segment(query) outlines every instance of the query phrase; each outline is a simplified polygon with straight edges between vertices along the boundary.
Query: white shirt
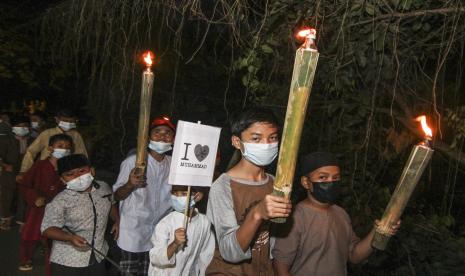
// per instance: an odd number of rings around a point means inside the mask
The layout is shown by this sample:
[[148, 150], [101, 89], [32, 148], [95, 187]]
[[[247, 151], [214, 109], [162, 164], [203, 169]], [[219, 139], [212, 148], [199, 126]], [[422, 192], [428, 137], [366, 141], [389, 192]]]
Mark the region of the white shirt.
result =
[[213, 257], [215, 246], [215, 240], [214, 235], [211, 229], [211, 225], [206, 216], [199, 213], [192, 218], [187, 227], [187, 246], [173, 255], [170, 260], [167, 257], [167, 248], [174, 240], [174, 234], [176, 229], [183, 227], [184, 219], [184, 214], [173, 211], [159, 222], [156, 227], [151, 239], [153, 247], [150, 251], [150, 264], [148, 272], [150, 276], [203, 276], [207, 267], [210, 263]]
[[[161, 162], [156, 161], [149, 153], [148, 157], [147, 174], [147, 186], [135, 189], [126, 199], [121, 201], [119, 206], [120, 216], [120, 224], [119, 237], [117, 243], [120, 248], [133, 253], [150, 251], [151, 247], [150, 238], [154, 230], [155, 226], [171, 209], [170, 201], [171, 187], [168, 183], [168, 179], [171, 160], [171, 156], [165, 156]], [[124, 160], [121, 165], [119, 176], [113, 188], [113, 192], [127, 183], [130, 172], [135, 166], [136, 155], [132, 155]]]

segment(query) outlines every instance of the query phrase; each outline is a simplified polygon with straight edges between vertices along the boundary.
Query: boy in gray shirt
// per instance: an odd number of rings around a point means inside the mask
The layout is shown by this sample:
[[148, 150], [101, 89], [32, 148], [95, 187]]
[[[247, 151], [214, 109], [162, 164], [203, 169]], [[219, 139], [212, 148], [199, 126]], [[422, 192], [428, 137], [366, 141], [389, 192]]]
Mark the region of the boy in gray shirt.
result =
[[265, 166], [269, 165], [276, 157], [278, 153], [278, 126], [277, 121], [271, 112], [261, 109], [251, 109], [241, 113], [237, 119], [232, 122], [232, 145], [242, 153], [242, 157], [238, 164], [222, 175], [214, 182], [211, 188], [207, 210], [207, 216], [214, 226], [217, 240], [217, 248], [212, 261], [206, 271], [206, 275], [273, 275], [273, 271], [270, 256], [271, 240], [269, 219], [276, 217], [287, 217], [292, 209], [289, 200], [271, 195], [274, 178], [265, 172]]

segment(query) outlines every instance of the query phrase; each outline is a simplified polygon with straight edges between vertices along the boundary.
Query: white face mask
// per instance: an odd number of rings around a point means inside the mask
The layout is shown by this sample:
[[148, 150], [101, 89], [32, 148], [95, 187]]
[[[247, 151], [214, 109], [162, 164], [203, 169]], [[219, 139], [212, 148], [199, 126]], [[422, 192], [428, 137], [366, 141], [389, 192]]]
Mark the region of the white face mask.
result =
[[[171, 204], [174, 210], [181, 213], [184, 213], [187, 200], [187, 196], [177, 196], [172, 194], [171, 197]], [[194, 207], [195, 205], [194, 195], [191, 195], [190, 201], [190, 205], [189, 207], [190, 209]]]
[[243, 157], [254, 164], [258, 166], [266, 166], [272, 163], [278, 154], [278, 143], [262, 144], [264, 143], [248, 143], [242, 142], [244, 149], [242, 153]]
[[39, 122], [31, 122], [31, 127], [34, 129], [38, 129], [39, 127]]
[[70, 181], [66, 182], [67, 186], [67, 190], [68, 189], [79, 192], [85, 191], [92, 183], [94, 179], [90, 172], [89, 173], [82, 175]]
[[58, 125], [63, 131], [68, 131], [72, 129], [76, 128], [76, 124], [75, 123], [71, 123], [62, 121], [60, 121]]
[[157, 141], [150, 140], [149, 145], [148, 147], [152, 150], [160, 154], [162, 154], [172, 149], [172, 143], [159, 142]]
[[70, 150], [68, 149], [53, 149], [52, 156], [58, 159], [59, 159], [66, 156], [70, 155]]
[[16, 135], [22, 137], [27, 135], [28, 133], [29, 135], [29, 128], [27, 127], [12, 127], [12, 132]]

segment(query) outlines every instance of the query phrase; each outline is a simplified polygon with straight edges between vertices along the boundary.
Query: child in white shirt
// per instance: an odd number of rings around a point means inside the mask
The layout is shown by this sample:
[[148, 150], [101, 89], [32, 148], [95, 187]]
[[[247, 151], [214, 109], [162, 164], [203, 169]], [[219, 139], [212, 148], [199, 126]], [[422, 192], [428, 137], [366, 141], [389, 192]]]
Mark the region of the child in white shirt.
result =
[[194, 207], [195, 203], [202, 198], [202, 193], [195, 191], [191, 197], [190, 204], [189, 218], [187, 230], [183, 228], [184, 220], [184, 211], [186, 207], [187, 197], [187, 186], [172, 186], [171, 199], [171, 204], [174, 210], [160, 221], [156, 226], [153, 234], [151, 240], [153, 247], [150, 251], [150, 260], [149, 275], [154, 276], [158, 276], [171, 275], [176, 276], [181, 275], [192, 276], [205, 275], [205, 271], [207, 267], [212, 259], [215, 247], [215, 240], [210, 223], [206, 216], [198, 212]]

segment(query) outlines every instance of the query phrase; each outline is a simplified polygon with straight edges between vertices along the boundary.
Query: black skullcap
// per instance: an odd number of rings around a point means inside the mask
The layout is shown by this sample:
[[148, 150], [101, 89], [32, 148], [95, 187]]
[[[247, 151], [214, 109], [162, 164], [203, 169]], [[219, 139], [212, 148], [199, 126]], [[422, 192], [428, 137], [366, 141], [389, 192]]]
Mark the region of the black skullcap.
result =
[[73, 155], [66, 156], [59, 159], [58, 158], [57, 164], [58, 170], [58, 174], [61, 175], [66, 172], [74, 169], [83, 167], [88, 166], [90, 166], [90, 163], [88, 159], [85, 155], [81, 154], [71, 154]]
[[310, 173], [319, 168], [326, 166], [339, 166], [339, 163], [336, 157], [332, 153], [326, 152], [313, 152], [303, 157], [301, 161], [301, 171], [302, 175], [306, 175]]
[[18, 116], [12, 116], [14, 117], [10, 118], [10, 122], [11, 126], [15, 126], [19, 124], [24, 123], [30, 124], [30, 118], [26, 116], [16, 115]]

